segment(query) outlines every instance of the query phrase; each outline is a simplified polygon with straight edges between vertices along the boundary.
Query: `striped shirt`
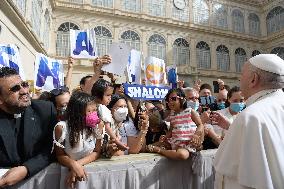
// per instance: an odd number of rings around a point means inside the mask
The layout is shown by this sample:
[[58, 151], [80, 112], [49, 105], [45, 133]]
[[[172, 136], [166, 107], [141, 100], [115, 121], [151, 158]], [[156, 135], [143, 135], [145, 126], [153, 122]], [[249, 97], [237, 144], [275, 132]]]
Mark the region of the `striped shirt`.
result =
[[191, 108], [188, 108], [183, 111], [175, 115], [171, 115], [170, 114], [169, 119], [172, 129], [172, 136], [170, 140], [170, 142], [176, 144], [177, 146], [181, 146], [187, 144], [196, 130], [196, 124], [192, 121], [191, 114]]

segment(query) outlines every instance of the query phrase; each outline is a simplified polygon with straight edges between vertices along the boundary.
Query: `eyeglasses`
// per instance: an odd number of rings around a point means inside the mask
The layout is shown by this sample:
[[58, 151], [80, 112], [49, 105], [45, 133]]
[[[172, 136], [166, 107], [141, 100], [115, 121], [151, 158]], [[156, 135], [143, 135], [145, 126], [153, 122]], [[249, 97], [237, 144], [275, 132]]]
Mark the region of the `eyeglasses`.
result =
[[63, 94], [65, 92], [69, 92], [69, 88], [64, 86], [56, 89], [51, 90], [50, 92], [53, 96], [57, 96]]
[[14, 92], [14, 93], [19, 91], [21, 88], [21, 87], [26, 88], [30, 87], [29, 86], [29, 83], [25, 81], [20, 82], [22, 83], [17, 84], [10, 88], [9, 87], [9, 91]]

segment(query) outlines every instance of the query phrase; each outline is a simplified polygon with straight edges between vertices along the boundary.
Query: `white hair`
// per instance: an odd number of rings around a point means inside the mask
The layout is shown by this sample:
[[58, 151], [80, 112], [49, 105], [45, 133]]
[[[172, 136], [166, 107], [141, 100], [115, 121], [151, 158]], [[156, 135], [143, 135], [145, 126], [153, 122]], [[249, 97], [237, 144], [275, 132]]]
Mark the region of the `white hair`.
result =
[[284, 76], [279, 75], [277, 74], [262, 70], [256, 67], [250, 63], [249, 64], [249, 69], [251, 73], [256, 73], [260, 78], [260, 82], [262, 87], [269, 89], [276, 89], [283, 88], [284, 86]]

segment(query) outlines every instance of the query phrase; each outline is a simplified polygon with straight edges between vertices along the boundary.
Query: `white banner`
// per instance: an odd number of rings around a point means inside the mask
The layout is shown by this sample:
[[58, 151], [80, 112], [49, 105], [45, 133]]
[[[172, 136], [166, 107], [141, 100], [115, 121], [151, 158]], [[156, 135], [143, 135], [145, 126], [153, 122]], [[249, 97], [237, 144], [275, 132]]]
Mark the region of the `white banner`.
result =
[[50, 91], [55, 88], [59, 88], [64, 85], [64, 76], [63, 65], [61, 60], [56, 60], [48, 57], [42, 54], [38, 53], [36, 57], [35, 66], [35, 76], [34, 74], [35, 87], [36, 89], [40, 89], [44, 91]]
[[145, 60], [145, 74], [146, 84], [148, 85], [163, 86], [166, 82], [166, 76], [165, 65], [164, 60], [154, 57], [147, 57]]
[[14, 68], [19, 74], [22, 80], [25, 80], [25, 76], [23, 68], [21, 62], [19, 51], [17, 46], [13, 44], [0, 44], [0, 67], [7, 67]]
[[127, 65], [129, 56], [130, 54], [130, 50], [131, 50], [129, 46], [123, 43], [113, 43], [110, 47], [108, 54], [109, 55], [111, 56], [112, 60], [113, 61], [109, 64], [107, 64], [103, 65], [102, 70], [107, 72], [115, 74], [121, 76], [123, 76]]
[[141, 74], [141, 52], [136, 50], [132, 49], [128, 60], [127, 68], [128, 80], [133, 84], [140, 84]]
[[124, 89], [124, 93], [128, 96], [134, 99], [139, 100], [137, 99], [150, 100], [163, 100], [164, 98], [167, 94], [170, 88], [168, 87], [164, 87], [150, 86], [130, 84], [125, 83], [124, 85], [123, 83]]
[[70, 55], [74, 58], [85, 59], [93, 59], [96, 57], [97, 57], [95, 32], [94, 29], [90, 29], [92, 30], [70, 30], [70, 47], [71, 51]]

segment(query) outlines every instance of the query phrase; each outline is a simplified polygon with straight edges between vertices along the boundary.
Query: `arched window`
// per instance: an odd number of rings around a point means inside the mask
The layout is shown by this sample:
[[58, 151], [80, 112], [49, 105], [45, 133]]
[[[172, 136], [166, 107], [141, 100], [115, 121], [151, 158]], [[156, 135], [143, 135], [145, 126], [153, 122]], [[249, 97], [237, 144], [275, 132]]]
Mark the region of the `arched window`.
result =
[[257, 50], [254, 50], [252, 53], [252, 57], [256, 56], [257, 55], [261, 54], [261, 52]]
[[40, 37], [41, 21], [42, 5], [42, 1], [40, 0], [33, 0], [32, 3], [32, 7], [31, 24], [33, 29], [38, 37]]
[[112, 35], [110, 31], [106, 28], [102, 26], [98, 26], [94, 28], [96, 37], [97, 49], [98, 53], [97, 51], [98, 56], [102, 56], [106, 54], [107, 54], [108, 50], [109, 50], [110, 46], [112, 43]]
[[48, 50], [49, 46], [49, 34], [50, 22], [50, 18], [49, 11], [47, 10], [45, 11], [44, 20], [44, 31], [42, 35], [41, 34], [44, 45], [45, 49]]
[[202, 24], [207, 25], [209, 24], [209, 9], [207, 4], [206, 1], [202, 0], [194, 0], [193, 3], [194, 22], [194, 23], [198, 24]]
[[223, 71], [229, 71], [230, 65], [230, 60], [229, 51], [227, 47], [223, 45], [219, 45], [216, 50], [217, 62], [217, 69]]
[[174, 3], [172, 3], [172, 14], [173, 18], [180, 21], [187, 22], [189, 21], [189, 5], [188, 0], [184, 0], [185, 2], [185, 7], [182, 9], [178, 9], [180, 8], [176, 7]]
[[250, 13], [248, 18], [249, 24], [249, 31], [250, 35], [254, 35], [256, 36], [260, 35], [260, 22], [259, 18], [256, 14], [252, 13]]
[[92, 0], [93, 5], [103, 7], [112, 8], [113, 6], [113, 0]]
[[225, 5], [219, 4], [214, 4], [213, 7], [213, 15], [214, 20], [213, 24], [218, 27], [222, 28], [226, 28], [228, 27], [227, 20], [228, 16], [227, 11], [227, 7], [223, 6]]
[[273, 33], [279, 31], [284, 28], [284, 8], [283, 8], [279, 6], [274, 8], [268, 13], [268, 14], [266, 18], [267, 28], [267, 30], [268, 34]]
[[233, 31], [235, 32], [244, 33], [245, 29], [244, 31], [244, 17], [241, 11], [237, 9], [235, 9], [234, 11], [233, 9], [232, 16], [232, 21]]
[[141, 11], [140, 0], [122, 0], [122, 6], [123, 10], [129, 11], [132, 12], [139, 12]]
[[150, 15], [155, 16], [164, 17], [165, 15], [166, 6], [164, 5], [166, 5], [166, 1], [164, 0], [148, 0], [148, 4], [149, 12]]
[[21, 13], [23, 15], [25, 15], [26, 9], [25, 11], [26, 5], [26, 0], [13, 0], [13, 2], [14, 2]]
[[70, 22], [66, 22], [62, 24], [61, 24], [58, 29], [57, 32], [56, 50], [57, 57], [58, 56], [66, 57], [70, 55], [70, 29], [77, 30], [79, 30], [79, 28], [77, 25]]
[[190, 51], [189, 44], [186, 39], [181, 38], [179, 38], [175, 40], [173, 46], [173, 63], [176, 65], [189, 65], [190, 55]]
[[211, 67], [211, 63], [210, 48], [208, 44], [206, 42], [202, 41], [198, 43], [197, 42], [196, 49], [197, 66], [199, 68], [210, 69]]
[[140, 49], [140, 38], [139, 36], [136, 32], [130, 30], [123, 32], [123, 34], [121, 36], [121, 41], [124, 43], [129, 45], [130, 47], [139, 51]]
[[166, 42], [164, 38], [160, 35], [159, 34], [155, 34], [151, 36], [148, 41], [148, 55], [151, 56], [161, 59], [164, 59], [162, 60], [166, 61]]
[[242, 48], [237, 48], [235, 52], [235, 60], [236, 68], [236, 72], [241, 72], [243, 65], [246, 60], [246, 53], [244, 49]]
[[284, 60], [284, 47], [278, 47], [274, 48], [271, 52], [272, 54], [276, 54]]

